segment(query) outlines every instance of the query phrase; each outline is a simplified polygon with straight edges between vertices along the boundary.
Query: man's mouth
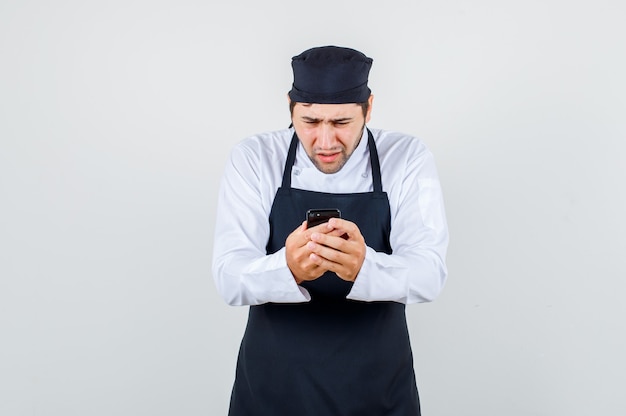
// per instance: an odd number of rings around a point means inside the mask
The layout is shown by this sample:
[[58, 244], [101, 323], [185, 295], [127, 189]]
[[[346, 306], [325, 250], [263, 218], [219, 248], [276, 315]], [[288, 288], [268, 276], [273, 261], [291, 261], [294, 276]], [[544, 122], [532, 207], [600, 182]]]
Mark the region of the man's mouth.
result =
[[319, 160], [323, 163], [332, 163], [336, 161], [341, 153], [339, 152], [335, 152], [337, 153], [318, 153], [317, 156]]

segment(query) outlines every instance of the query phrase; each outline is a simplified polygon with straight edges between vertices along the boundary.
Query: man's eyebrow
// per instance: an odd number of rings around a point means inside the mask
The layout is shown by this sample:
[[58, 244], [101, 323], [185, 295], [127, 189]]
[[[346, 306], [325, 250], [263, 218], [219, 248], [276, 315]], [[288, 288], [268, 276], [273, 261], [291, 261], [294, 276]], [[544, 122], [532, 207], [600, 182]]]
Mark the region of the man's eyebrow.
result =
[[[348, 122], [353, 120], [353, 117], [343, 117], [335, 119], [328, 120], [333, 123], [337, 123]], [[307, 116], [302, 116], [301, 119], [308, 122], [319, 122], [323, 120], [318, 118]]]

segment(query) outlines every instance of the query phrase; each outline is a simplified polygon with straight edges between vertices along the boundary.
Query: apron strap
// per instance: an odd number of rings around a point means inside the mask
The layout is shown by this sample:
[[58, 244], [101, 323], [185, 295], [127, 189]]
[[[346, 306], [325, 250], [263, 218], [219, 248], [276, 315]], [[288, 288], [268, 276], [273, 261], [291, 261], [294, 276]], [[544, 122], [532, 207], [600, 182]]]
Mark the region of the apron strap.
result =
[[368, 143], [370, 155], [370, 161], [372, 170], [373, 190], [376, 193], [382, 193], [382, 185], [380, 165], [377, 149], [371, 131], [367, 128], [368, 136]]
[[288, 153], [283, 172], [283, 176], [281, 188], [286, 189], [291, 189], [291, 173], [293, 165], [295, 161], [297, 147], [299, 140], [294, 130]]

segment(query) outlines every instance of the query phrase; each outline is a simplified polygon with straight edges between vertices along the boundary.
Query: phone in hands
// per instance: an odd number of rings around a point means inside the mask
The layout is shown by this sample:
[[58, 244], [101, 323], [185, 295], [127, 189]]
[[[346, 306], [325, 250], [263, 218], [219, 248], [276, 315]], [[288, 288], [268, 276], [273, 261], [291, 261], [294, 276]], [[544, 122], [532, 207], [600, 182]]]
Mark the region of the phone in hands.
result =
[[339, 209], [333, 208], [331, 209], [309, 209], [306, 214], [307, 225], [307, 229], [323, 223], [328, 222], [332, 218], [341, 218], [341, 213]]

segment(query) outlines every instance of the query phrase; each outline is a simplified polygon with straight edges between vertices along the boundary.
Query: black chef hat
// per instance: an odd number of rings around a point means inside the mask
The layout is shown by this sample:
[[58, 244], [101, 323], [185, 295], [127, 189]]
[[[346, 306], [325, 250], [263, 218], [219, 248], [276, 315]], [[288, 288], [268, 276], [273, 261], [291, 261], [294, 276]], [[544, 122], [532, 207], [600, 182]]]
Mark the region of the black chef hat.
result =
[[334, 46], [324, 46], [310, 49], [292, 58], [292, 64], [294, 76], [294, 81], [289, 96], [292, 101], [297, 102], [327, 104], [360, 103], [367, 101], [371, 93], [367, 85], [368, 76], [373, 60], [362, 53], [353, 49]]

